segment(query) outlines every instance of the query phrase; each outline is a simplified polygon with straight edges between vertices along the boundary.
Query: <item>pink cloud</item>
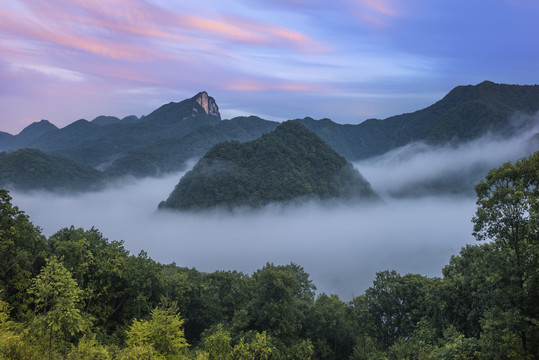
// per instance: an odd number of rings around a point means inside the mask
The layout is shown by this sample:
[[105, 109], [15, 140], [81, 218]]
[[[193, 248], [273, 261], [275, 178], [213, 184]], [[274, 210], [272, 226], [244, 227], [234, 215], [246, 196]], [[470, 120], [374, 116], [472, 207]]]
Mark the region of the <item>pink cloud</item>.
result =
[[[203, 17], [165, 10], [143, 1], [135, 2], [123, 0], [114, 0], [105, 4], [99, 1], [88, 1], [66, 0], [59, 4], [54, 2], [38, 2], [23, 0], [33, 17], [27, 15], [25, 20], [31, 20], [41, 27], [53, 32], [55, 36], [48, 35], [47, 40], [107, 57], [132, 59], [148, 57], [148, 50], [144, 46], [155, 46], [154, 52], [159, 51], [159, 45], [152, 40], [172, 42], [178, 45], [188, 45], [195, 48], [207, 46], [207, 41], [201, 41], [201, 36], [244, 44], [271, 47], [293, 47], [301, 51], [320, 51], [324, 48], [317, 41], [302, 33], [289, 28], [239, 17], [205, 13]], [[42, 35], [25, 33], [31, 39], [36, 36], [38, 40], [44, 40]], [[126, 39], [125, 35], [137, 37]], [[145, 44], [135, 45], [142, 40]], [[160, 50], [166, 53], [166, 47]], [[124, 43], [131, 41], [131, 46]], [[104, 34], [104, 29], [110, 33]]]
[[359, 18], [365, 23], [370, 25], [376, 28], [388, 26], [391, 18], [399, 17], [403, 16], [402, 8], [398, 6], [399, 3], [394, 0], [356, 0], [355, 3], [359, 6], [356, 10]]
[[390, 16], [394, 17], [399, 15], [396, 5], [393, 0], [355, 0], [360, 4], [365, 7], [375, 12], [383, 15]]
[[233, 82], [224, 87], [228, 90], [243, 92], [274, 91], [301, 92], [327, 92], [332, 90], [330, 89], [319, 86], [305, 84], [289, 83], [267, 83], [250, 79], [240, 79]]
[[128, 59], [132, 60], [141, 59], [150, 59], [156, 56], [140, 47], [128, 45], [77, 34], [69, 29], [57, 25], [37, 22], [32, 18], [22, 15], [0, 11], [0, 30], [13, 36], [32, 41], [38, 41], [50, 44], [60, 45], [68, 48], [81, 50], [99, 55], [116, 59]]
[[268, 34], [264, 37], [266, 38], [266, 43], [285, 42], [302, 51], [312, 53], [317, 53], [327, 51], [327, 46], [300, 32], [280, 26], [266, 23], [254, 22], [235, 17], [228, 17], [227, 22], [235, 23], [245, 28], [251, 29], [252, 32], [263, 34]]

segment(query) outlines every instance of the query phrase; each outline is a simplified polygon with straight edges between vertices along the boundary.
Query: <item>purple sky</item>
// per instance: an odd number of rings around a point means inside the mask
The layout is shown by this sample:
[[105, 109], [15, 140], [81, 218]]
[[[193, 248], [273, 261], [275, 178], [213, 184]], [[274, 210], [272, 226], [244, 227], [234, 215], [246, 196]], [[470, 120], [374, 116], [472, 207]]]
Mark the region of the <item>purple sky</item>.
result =
[[533, 0], [323, 0], [215, 0], [197, 1], [139, 0], [67, 0], [61, 1], [1, 0], [0, 11], [0, 130], [15, 134], [32, 122], [47, 119], [60, 128], [80, 118], [92, 119], [99, 115], [145, 115], [164, 103], [183, 100], [204, 89], [215, 97], [224, 118], [254, 114], [273, 121], [308, 116], [316, 118], [329, 117], [339, 123], [357, 123], [371, 117], [381, 118], [423, 108], [438, 100], [456, 85], [476, 84], [486, 79], [502, 83], [539, 84], [539, 1]]

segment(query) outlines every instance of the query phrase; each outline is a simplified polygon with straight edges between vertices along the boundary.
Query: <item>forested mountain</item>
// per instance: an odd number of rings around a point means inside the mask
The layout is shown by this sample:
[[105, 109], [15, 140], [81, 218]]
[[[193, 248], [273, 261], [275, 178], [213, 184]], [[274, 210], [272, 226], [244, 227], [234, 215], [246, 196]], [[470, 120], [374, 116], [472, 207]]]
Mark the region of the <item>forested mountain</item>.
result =
[[539, 355], [539, 273], [538, 269], [539, 225], [539, 151], [531, 156], [492, 170], [477, 187], [477, 210], [473, 219], [474, 235], [480, 243], [464, 247], [443, 269], [441, 277], [431, 278], [417, 274], [402, 275], [390, 270], [378, 271], [371, 286], [362, 294], [346, 302], [331, 294], [315, 294], [315, 285], [301, 266], [267, 264], [251, 274], [229, 271], [206, 273], [172, 264], [158, 264], [144, 252], [132, 256], [119, 241], [110, 241], [95, 229], [64, 228], [47, 238], [12, 201], [7, 190], [0, 191], [0, 359], [190, 359], [205, 360], [216, 359], [317, 360], [354, 359], [537, 359]]
[[18, 134], [16, 138], [18, 143], [18, 147], [32, 147], [40, 138], [55, 132], [59, 129], [57, 127], [46, 120], [40, 120], [42, 121], [33, 123], [25, 128]]
[[100, 188], [103, 184], [103, 174], [95, 169], [80, 164], [72, 160], [65, 158], [46, 154], [36, 149], [22, 149], [11, 153], [4, 152], [0, 153], [0, 188], [8, 188], [18, 190], [37, 190], [41, 189], [48, 190], [64, 191], [83, 190], [95, 190]]
[[[220, 142], [231, 140], [246, 141], [255, 139], [277, 127], [279, 123], [261, 119], [255, 116], [236, 118], [222, 122], [216, 101], [204, 91], [193, 97], [177, 103], [173, 102], [162, 106], [146, 116], [139, 118], [132, 116], [121, 119], [111, 116], [101, 116], [91, 121], [81, 119], [59, 130], [47, 120], [32, 124], [15, 136], [0, 132], [0, 151], [12, 151], [23, 148], [36, 148], [48, 154], [66, 157], [104, 172], [109, 177], [132, 175], [141, 177], [158, 175], [183, 169], [187, 160], [201, 158], [211, 147]], [[316, 134], [349, 161], [355, 161], [382, 154], [388, 151], [410, 143], [420, 141], [435, 145], [463, 142], [478, 138], [488, 132], [505, 136], [511, 135], [516, 129], [530, 126], [529, 122], [537, 121], [537, 117], [527, 117], [528, 123], [516, 123], [511, 120], [514, 114], [535, 114], [539, 109], [539, 86], [504, 85], [486, 81], [480, 84], [456, 87], [442, 99], [431, 106], [413, 113], [398, 115], [382, 120], [370, 119], [356, 125], [336, 123], [329, 119], [315, 120], [311, 118], [295, 119]]]
[[272, 132], [262, 135], [259, 139], [243, 143], [232, 141], [220, 143], [211, 148], [192, 170], [184, 175], [167, 200], [160, 204], [159, 208], [179, 209], [183, 210], [241, 206], [257, 207], [272, 202], [287, 202], [297, 199], [313, 199], [327, 200], [337, 198], [351, 200], [370, 201], [378, 198], [369, 185], [356, 169], [315, 134], [297, 122], [287, 121], [280, 125]]
[[[313, 131], [348, 160], [358, 160], [382, 154], [392, 149], [417, 141], [424, 141], [430, 144], [441, 144], [451, 141], [466, 141], [475, 139], [489, 132], [510, 135], [515, 129], [510, 118], [517, 112], [533, 114], [539, 111], [539, 85], [528, 86], [497, 84], [487, 81], [474, 86], [470, 85], [456, 87], [441, 100], [426, 108], [415, 112], [390, 117], [383, 120], [369, 119], [357, 125], [343, 125], [337, 124], [328, 119], [318, 121], [308, 118], [297, 120]], [[525, 126], [529, 124], [518, 124], [518, 126]]]
[[93, 124], [101, 126], [106, 126], [119, 123], [122, 121], [120, 119], [114, 116], [103, 116], [103, 115], [97, 117], [91, 121]]
[[[508, 135], [516, 129], [510, 118], [517, 112], [533, 114], [539, 110], [539, 86], [506, 85], [484, 82], [475, 86], [461, 86], [454, 89], [440, 101], [425, 109], [412, 113], [395, 116], [382, 120], [371, 119], [356, 125], [336, 123], [329, 119], [315, 120], [309, 117], [296, 120], [314, 132], [340, 154], [350, 161], [359, 160], [382, 154], [392, 149], [417, 141], [423, 141], [436, 146], [450, 141], [455, 142], [475, 139], [489, 132]], [[221, 141], [230, 140], [252, 140], [248, 138], [239, 138], [245, 129], [254, 135], [273, 130], [279, 124], [254, 117], [250, 117], [254, 122], [248, 122], [243, 118], [233, 118], [234, 130], [216, 137], [214, 132], [224, 130], [221, 123], [217, 124], [218, 130], [211, 127], [202, 127], [196, 130], [196, 138], [185, 137], [168, 139], [126, 155], [126, 159], [118, 159], [118, 167], [110, 171], [115, 174], [131, 173], [144, 176], [181, 169], [183, 162], [194, 157], [200, 157], [212, 146]], [[152, 167], [147, 167], [148, 159], [156, 164]], [[126, 162], [132, 163], [130, 167], [120, 166]], [[178, 156], [178, 149], [182, 149], [183, 156]], [[532, 124], [517, 124], [522, 127]], [[139, 168], [137, 163], [142, 164]]]

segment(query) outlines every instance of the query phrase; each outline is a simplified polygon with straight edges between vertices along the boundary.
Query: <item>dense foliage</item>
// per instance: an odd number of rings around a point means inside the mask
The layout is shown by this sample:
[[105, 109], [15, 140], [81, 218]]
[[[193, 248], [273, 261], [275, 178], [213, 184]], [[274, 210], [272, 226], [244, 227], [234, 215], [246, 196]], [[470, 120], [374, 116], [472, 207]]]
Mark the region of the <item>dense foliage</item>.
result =
[[237, 117], [231, 120], [224, 120], [212, 126], [208, 125], [201, 126], [187, 135], [180, 138], [167, 138], [156, 142], [144, 148], [131, 151], [124, 156], [114, 161], [105, 171], [108, 176], [115, 177], [124, 175], [145, 176], [152, 176], [181, 169], [189, 160], [201, 158], [212, 146], [224, 141], [236, 140], [241, 142], [257, 139], [263, 134], [274, 130], [278, 123], [267, 121], [254, 116], [248, 117]]
[[136, 256], [129, 254], [121, 242], [110, 241], [95, 229], [64, 228], [47, 239], [12, 202], [7, 190], [0, 191], [0, 359], [370, 359], [534, 359], [539, 357], [539, 236], [539, 156], [538, 152], [531, 156], [491, 171], [486, 179], [477, 186], [477, 212], [473, 219], [475, 235], [480, 244], [466, 246], [443, 268], [443, 278], [429, 278], [415, 274], [402, 275], [390, 270], [379, 272], [366, 292], [345, 303], [335, 295], [315, 294], [315, 287], [302, 267], [294, 264], [280, 265], [268, 264], [250, 275], [232, 271], [205, 273], [171, 264], [159, 264], [142, 252]]
[[218, 206], [250, 206], [255, 207], [274, 202], [285, 202], [297, 199], [309, 199], [314, 198], [326, 200], [336, 198], [351, 200], [373, 200], [377, 198], [370, 185], [350, 164], [317, 136], [298, 122], [289, 121], [282, 124], [272, 132], [263, 135], [259, 139], [243, 143], [237, 141], [220, 143], [211, 148], [201, 160], [180, 181], [167, 200], [161, 204], [159, 208], [186, 209], [200, 209]]

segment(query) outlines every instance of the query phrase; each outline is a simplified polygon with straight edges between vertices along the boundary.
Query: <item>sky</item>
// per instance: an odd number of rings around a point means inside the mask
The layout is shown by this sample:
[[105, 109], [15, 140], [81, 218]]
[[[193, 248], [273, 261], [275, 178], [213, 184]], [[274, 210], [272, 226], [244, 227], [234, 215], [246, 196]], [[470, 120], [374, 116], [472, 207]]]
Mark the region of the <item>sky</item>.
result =
[[487, 79], [499, 83], [539, 84], [539, 48], [537, 44], [539, 29], [539, 2], [534, 0], [324, 0], [216, 0], [196, 1], [134, 0], [66, 0], [60, 1], [2, 0], [0, 7], [0, 131], [16, 134], [32, 122], [47, 119], [60, 128], [82, 117], [89, 120], [101, 115], [126, 116], [147, 114], [166, 102], [185, 100], [204, 90], [216, 99], [223, 118], [254, 114], [270, 120], [283, 120], [310, 116], [317, 119], [327, 117], [339, 123], [357, 123], [372, 117], [381, 118], [421, 109], [440, 99], [455, 86], [479, 83]]

